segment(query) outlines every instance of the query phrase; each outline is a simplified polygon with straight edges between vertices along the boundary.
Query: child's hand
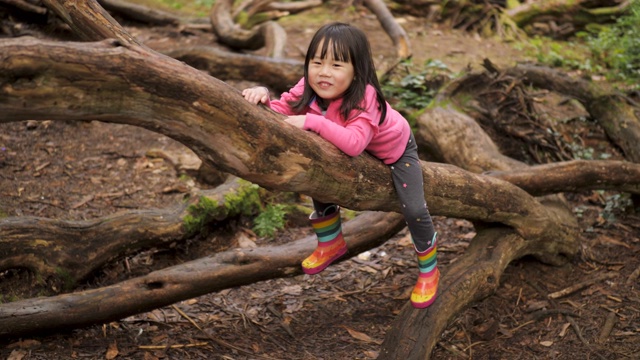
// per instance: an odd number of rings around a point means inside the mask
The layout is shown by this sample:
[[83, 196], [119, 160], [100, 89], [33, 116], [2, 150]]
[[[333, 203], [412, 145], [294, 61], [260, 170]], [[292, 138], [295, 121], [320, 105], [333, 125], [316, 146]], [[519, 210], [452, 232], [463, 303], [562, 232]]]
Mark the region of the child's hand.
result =
[[302, 129], [304, 125], [306, 117], [305, 115], [296, 115], [292, 116], [288, 116], [284, 121], [299, 128]]
[[269, 91], [264, 87], [253, 87], [251, 88], [243, 89], [242, 93], [243, 97], [248, 101], [254, 104], [262, 103], [266, 104], [269, 99]]

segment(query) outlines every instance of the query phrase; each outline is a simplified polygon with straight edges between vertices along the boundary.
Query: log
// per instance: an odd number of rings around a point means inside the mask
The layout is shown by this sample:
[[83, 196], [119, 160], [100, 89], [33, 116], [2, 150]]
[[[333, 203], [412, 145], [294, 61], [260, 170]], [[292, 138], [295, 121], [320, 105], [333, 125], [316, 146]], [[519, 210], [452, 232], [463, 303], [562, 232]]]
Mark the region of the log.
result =
[[276, 23], [272, 21], [265, 22], [250, 30], [243, 29], [235, 24], [231, 16], [232, 0], [220, 0], [215, 3], [210, 15], [213, 30], [219, 42], [235, 49], [257, 50], [266, 47], [267, 56], [278, 58], [284, 57], [284, 50], [286, 42], [286, 33], [282, 27]]
[[[235, 249], [157, 271], [107, 287], [49, 297], [24, 300], [0, 305], [0, 337], [17, 337], [55, 330], [75, 328], [112, 321], [213, 292], [279, 277], [290, 277], [302, 274], [300, 263], [316, 247], [317, 239], [315, 234], [285, 245], [261, 247], [253, 249]], [[344, 234], [348, 239], [349, 253], [354, 255], [366, 250], [379, 246], [405, 226], [402, 216], [394, 213], [368, 212], [344, 223]]]
[[126, 18], [147, 24], [154, 25], [177, 25], [180, 23], [180, 19], [172, 14], [157, 9], [153, 9], [142, 5], [120, 0], [99, 0], [99, 4], [106, 10], [112, 13], [116, 13]]
[[35, 5], [23, 0], [0, 0], [0, 4], [5, 4], [9, 5], [26, 12], [35, 14], [40, 15], [44, 15], [47, 13], [47, 9], [43, 7]]
[[205, 71], [212, 76], [224, 80], [244, 80], [251, 81], [268, 86], [279, 94], [288, 90], [296, 84], [304, 76], [304, 62], [288, 59], [276, 58], [230, 52], [207, 46], [198, 46], [164, 51], [166, 55], [186, 63], [195, 68]]
[[409, 38], [405, 31], [397, 22], [386, 5], [382, 0], [364, 0], [364, 5], [375, 14], [384, 29], [391, 39], [396, 49], [396, 54], [399, 59], [406, 59], [412, 56], [412, 52]]
[[489, 171], [484, 174], [495, 177], [509, 182], [521, 188], [530, 194], [536, 196], [565, 192], [579, 192], [591, 190], [614, 190], [636, 194], [640, 194], [640, 165], [624, 161], [600, 160], [575, 160], [571, 161], [531, 166], [527, 168], [510, 171]]
[[42, 0], [42, 3], [56, 14], [68, 24], [76, 35], [87, 41], [94, 41], [106, 39], [116, 39], [123, 43], [143, 45], [123, 28], [114, 18], [95, 1], [75, 1], [71, 2], [60, 0]]
[[45, 280], [64, 281], [65, 290], [69, 290], [80, 281], [84, 280], [98, 269], [113, 260], [134, 252], [153, 247], [169, 246], [172, 242], [183, 240], [193, 236], [193, 230], [184, 226], [186, 216], [195, 214], [190, 210], [204, 200], [218, 205], [208, 213], [207, 222], [221, 221], [229, 217], [239, 215], [238, 207], [226, 202], [230, 195], [245, 192], [244, 188], [251, 185], [233, 177], [222, 185], [213, 190], [201, 190], [194, 194], [186, 201], [165, 209], [153, 209], [124, 212], [98, 219], [86, 221], [70, 221], [31, 217], [13, 217], [0, 220], [0, 272], [14, 268], [27, 268]]

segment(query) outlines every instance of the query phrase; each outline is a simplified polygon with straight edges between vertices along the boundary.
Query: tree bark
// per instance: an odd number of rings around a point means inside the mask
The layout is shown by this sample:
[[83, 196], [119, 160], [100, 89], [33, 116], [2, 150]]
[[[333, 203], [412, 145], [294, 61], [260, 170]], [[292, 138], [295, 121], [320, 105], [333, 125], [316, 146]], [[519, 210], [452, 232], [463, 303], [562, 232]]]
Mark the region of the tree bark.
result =
[[[264, 247], [253, 249], [236, 249], [215, 254], [211, 256], [153, 272], [145, 276], [132, 279], [107, 287], [50, 297], [24, 300], [0, 305], [0, 336], [18, 336], [44, 332], [56, 329], [73, 328], [112, 321], [209, 293], [278, 277], [289, 277], [302, 274], [300, 263], [315, 248], [317, 240], [314, 234], [305, 238], [286, 245]], [[349, 253], [354, 254], [379, 246], [405, 226], [402, 216], [394, 213], [367, 212], [344, 223], [344, 235], [348, 237]]]

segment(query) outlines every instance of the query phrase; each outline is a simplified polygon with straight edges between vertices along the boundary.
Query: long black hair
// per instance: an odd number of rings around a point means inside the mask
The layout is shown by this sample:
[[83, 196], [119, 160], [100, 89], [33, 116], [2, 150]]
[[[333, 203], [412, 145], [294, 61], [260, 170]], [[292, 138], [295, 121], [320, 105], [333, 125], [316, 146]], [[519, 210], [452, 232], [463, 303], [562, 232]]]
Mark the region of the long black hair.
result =
[[369, 41], [363, 31], [346, 23], [332, 22], [321, 27], [316, 33], [312, 39], [306, 54], [304, 70], [305, 82], [304, 90], [301, 98], [290, 103], [295, 112], [303, 112], [316, 95], [308, 81], [308, 67], [310, 62], [316, 54], [321, 43], [320, 56], [323, 60], [327, 56], [329, 45], [333, 46], [331, 50], [335, 61], [350, 62], [354, 68], [354, 79], [343, 95], [343, 101], [340, 108], [340, 113], [347, 122], [350, 114], [354, 109], [362, 110], [359, 105], [364, 98], [367, 85], [370, 84], [376, 89], [377, 99], [381, 113], [379, 124], [383, 122], [386, 116], [387, 106], [376, 73]]

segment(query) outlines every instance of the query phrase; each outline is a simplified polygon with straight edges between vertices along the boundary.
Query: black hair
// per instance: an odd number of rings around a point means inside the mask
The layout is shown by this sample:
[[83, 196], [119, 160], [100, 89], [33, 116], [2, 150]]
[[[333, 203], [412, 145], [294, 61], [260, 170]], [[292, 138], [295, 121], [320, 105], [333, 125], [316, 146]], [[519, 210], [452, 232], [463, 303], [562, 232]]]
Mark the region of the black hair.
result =
[[316, 54], [321, 43], [320, 56], [323, 60], [327, 56], [329, 44], [332, 46], [331, 52], [335, 60], [352, 63], [354, 69], [354, 78], [351, 84], [342, 96], [343, 100], [339, 111], [347, 122], [350, 114], [354, 109], [362, 110], [359, 106], [365, 95], [367, 85], [370, 84], [376, 89], [377, 99], [381, 113], [379, 124], [383, 122], [386, 116], [387, 106], [376, 73], [369, 42], [363, 31], [346, 23], [332, 22], [321, 27], [312, 38], [306, 54], [304, 70], [305, 81], [304, 90], [301, 98], [290, 103], [294, 111], [301, 113], [316, 95], [308, 81], [308, 67], [310, 62]]

